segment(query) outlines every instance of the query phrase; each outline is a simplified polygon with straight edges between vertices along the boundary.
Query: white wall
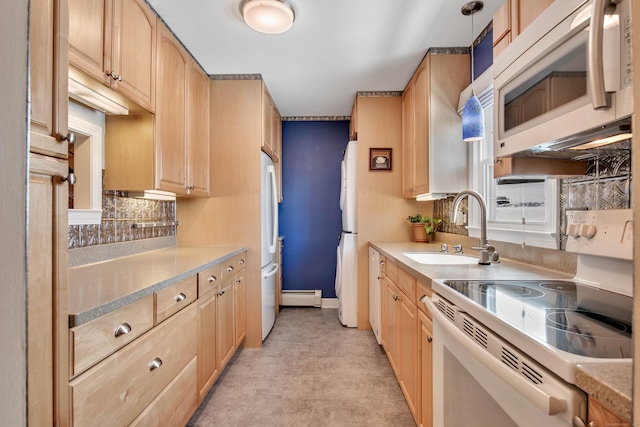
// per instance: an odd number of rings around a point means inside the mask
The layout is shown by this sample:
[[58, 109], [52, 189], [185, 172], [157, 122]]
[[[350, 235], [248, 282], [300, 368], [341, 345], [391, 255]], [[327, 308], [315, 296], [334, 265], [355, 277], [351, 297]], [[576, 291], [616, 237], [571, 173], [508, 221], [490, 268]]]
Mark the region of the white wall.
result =
[[2, 153], [0, 160], [0, 188], [2, 199], [0, 206], [0, 270], [2, 274], [0, 306], [0, 376], [2, 382], [0, 389], [0, 426], [17, 426], [26, 425], [26, 216], [27, 113], [27, 86], [28, 0], [2, 0], [0, 8], [0, 40], [2, 56], [0, 63], [0, 126]]

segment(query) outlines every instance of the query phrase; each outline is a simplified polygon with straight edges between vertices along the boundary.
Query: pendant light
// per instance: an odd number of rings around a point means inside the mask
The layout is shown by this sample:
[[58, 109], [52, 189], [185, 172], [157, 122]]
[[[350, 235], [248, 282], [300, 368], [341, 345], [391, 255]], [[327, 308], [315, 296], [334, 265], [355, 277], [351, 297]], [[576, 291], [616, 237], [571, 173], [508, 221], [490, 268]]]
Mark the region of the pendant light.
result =
[[294, 11], [290, 4], [280, 0], [244, 0], [240, 7], [242, 15], [247, 25], [256, 31], [267, 34], [279, 34], [287, 31], [292, 27], [295, 17]]
[[483, 9], [483, 1], [472, 1], [467, 3], [462, 7], [461, 11], [463, 15], [467, 16], [471, 15], [471, 84], [472, 88], [470, 97], [465, 104], [462, 114], [462, 122], [463, 140], [467, 142], [482, 140], [484, 137], [484, 115], [483, 108], [473, 90], [474, 72], [474, 63], [473, 46], [474, 42], [473, 23], [473, 15]]

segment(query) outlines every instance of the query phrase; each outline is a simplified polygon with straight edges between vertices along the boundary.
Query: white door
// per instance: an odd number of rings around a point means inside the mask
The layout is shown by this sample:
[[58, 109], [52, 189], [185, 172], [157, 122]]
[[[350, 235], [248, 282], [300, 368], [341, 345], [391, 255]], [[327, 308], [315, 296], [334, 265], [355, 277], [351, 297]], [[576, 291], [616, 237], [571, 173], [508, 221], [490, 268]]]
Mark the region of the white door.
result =
[[356, 187], [357, 169], [357, 143], [353, 141], [348, 143], [343, 160], [341, 164], [341, 179], [340, 208], [342, 211], [342, 230], [348, 232], [357, 233], [357, 191]]

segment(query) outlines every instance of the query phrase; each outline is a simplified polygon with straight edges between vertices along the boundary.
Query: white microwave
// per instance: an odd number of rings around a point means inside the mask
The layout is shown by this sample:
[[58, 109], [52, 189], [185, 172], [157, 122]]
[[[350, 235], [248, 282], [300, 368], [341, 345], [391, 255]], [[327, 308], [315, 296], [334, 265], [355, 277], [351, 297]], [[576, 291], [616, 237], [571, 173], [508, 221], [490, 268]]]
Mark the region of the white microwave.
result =
[[628, 131], [633, 107], [632, 96], [631, 21], [629, 0], [556, 0], [494, 60], [494, 106], [495, 116], [494, 139], [494, 157], [502, 157], [517, 153], [539, 153], [560, 150], [599, 137], [610, 136], [624, 129]]

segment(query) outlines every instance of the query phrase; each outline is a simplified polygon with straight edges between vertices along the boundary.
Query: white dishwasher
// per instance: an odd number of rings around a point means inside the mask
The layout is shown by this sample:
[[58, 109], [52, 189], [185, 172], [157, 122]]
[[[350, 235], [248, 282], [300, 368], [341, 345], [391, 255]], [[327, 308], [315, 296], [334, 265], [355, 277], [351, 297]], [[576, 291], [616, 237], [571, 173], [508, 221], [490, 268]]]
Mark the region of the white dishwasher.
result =
[[381, 338], [380, 317], [381, 313], [380, 290], [380, 283], [382, 264], [379, 252], [369, 246], [369, 321], [378, 343], [381, 344]]

